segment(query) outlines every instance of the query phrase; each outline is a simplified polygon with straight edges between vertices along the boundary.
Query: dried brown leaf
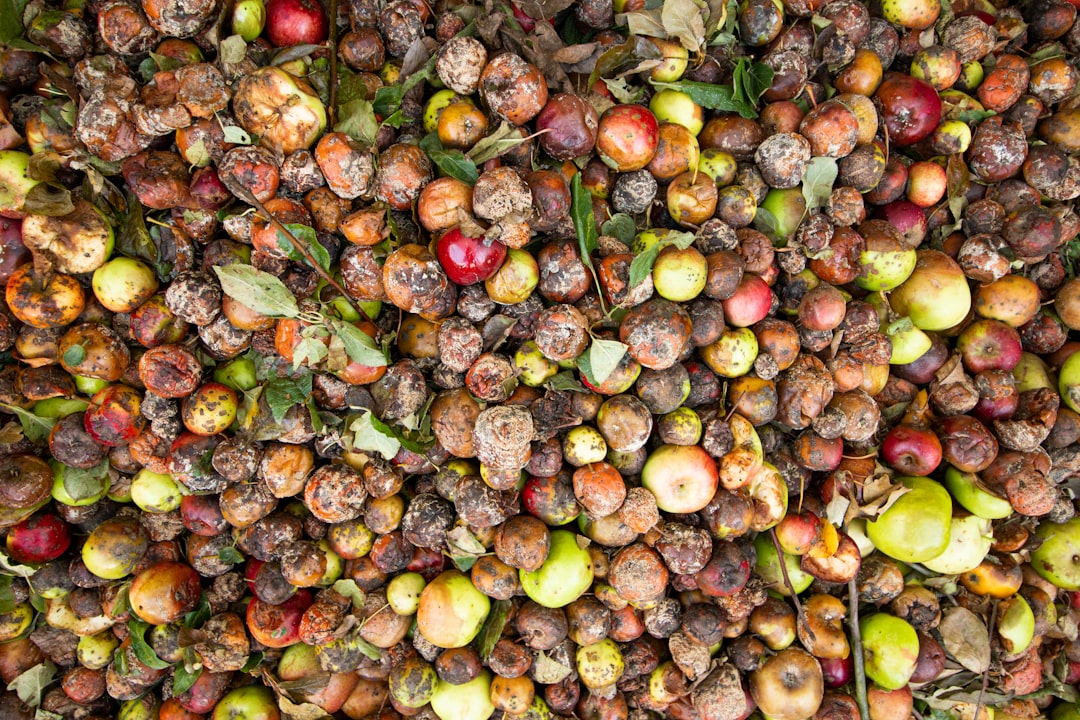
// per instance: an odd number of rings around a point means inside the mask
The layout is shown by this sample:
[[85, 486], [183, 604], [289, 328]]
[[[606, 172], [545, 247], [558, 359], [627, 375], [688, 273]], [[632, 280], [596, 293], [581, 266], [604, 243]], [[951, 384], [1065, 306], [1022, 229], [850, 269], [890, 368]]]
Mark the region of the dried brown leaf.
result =
[[988, 630], [982, 619], [971, 610], [961, 607], [954, 607], [945, 611], [938, 629], [942, 639], [942, 644], [947, 653], [968, 670], [977, 674], [983, 674], [988, 668], [991, 661], [991, 648]]

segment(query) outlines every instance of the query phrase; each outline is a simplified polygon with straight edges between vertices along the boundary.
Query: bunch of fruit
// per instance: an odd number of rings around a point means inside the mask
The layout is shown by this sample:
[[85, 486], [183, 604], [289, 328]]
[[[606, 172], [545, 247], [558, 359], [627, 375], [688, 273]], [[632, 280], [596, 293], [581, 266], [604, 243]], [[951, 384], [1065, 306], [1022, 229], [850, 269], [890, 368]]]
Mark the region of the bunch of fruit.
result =
[[90, 0], [5, 0], [0, 14], [0, 533], [0, 718], [46, 720], [504, 719], [675, 720], [1077, 720], [1080, 716], [1080, 277], [1080, 125], [1078, 1], [956, 0], [485, 0]]

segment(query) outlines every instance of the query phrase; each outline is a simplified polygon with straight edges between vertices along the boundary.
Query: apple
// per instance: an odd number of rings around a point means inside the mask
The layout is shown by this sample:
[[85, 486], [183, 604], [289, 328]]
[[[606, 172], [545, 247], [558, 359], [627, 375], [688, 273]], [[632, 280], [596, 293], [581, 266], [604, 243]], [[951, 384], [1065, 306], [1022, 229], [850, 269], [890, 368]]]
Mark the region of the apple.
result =
[[275, 47], [286, 47], [307, 44], [319, 45], [325, 42], [328, 36], [329, 28], [326, 12], [317, 0], [267, 0], [265, 7], [267, 36]]
[[739, 328], [746, 328], [762, 320], [767, 316], [772, 304], [772, 290], [761, 276], [753, 273], [745, 273], [733, 295], [721, 301], [724, 312], [724, 319], [727, 324]]
[[1048, 366], [1040, 357], [1031, 353], [1024, 352], [1016, 366], [1012, 370], [1012, 375], [1017, 392], [1021, 393], [1031, 390], [1043, 388], [1057, 388]]
[[593, 581], [593, 571], [592, 560], [584, 541], [571, 531], [557, 530], [551, 532], [550, 547], [547, 557], [539, 569], [534, 571], [518, 570], [522, 588], [527, 596], [540, 605], [550, 608], [561, 608], [571, 603], [588, 590]]
[[[285, 649], [278, 664], [276, 674], [281, 681], [294, 681], [310, 678], [325, 677], [324, 672], [319, 662], [318, 655], [314, 647], [303, 643], [297, 643]], [[305, 701], [318, 706], [328, 713], [335, 713], [340, 710], [361, 678], [354, 672], [331, 674], [325, 685], [315, 692], [310, 692], [305, 695]]]
[[252, 42], [261, 34], [266, 24], [267, 14], [263, 0], [240, 0], [234, 4], [232, 14], [232, 32], [239, 35], [247, 42]]
[[759, 352], [758, 340], [750, 328], [726, 328], [717, 340], [701, 349], [702, 358], [712, 371], [724, 378], [736, 378], [744, 376], [752, 369]]
[[1008, 500], [993, 492], [983, 483], [976, 473], [963, 472], [954, 467], [950, 466], [945, 470], [944, 483], [956, 502], [974, 515], [991, 520], [996, 519], [1003, 519], [1011, 516], [1013, 512], [1012, 507]]
[[166, 473], [156, 473], [146, 468], [142, 468], [136, 474], [130, 484], [130, 496], [133, 503], [145, 512], [156, 513], [167, 513], [179, 508], [184, 497], [172, 476]]
[[963, 321], [971, 307], [971, 293], [966, 276], [957, 262], [944, 253], [936, 250], [922, 250], [917, 252], [917, 260], [915, 268], [908, 279], [890, 293], [889, 301], [896, 314], [910, 317], [915, 326], [925, 331], [939, 331], [949, 329]]
[[694, 513], [704, 508], [710, 502], [719, 484], [719, 475], [716, 461], [699, 445], [684, 446], [667, 444], [661, 446], [650, 454], [641, 471], [641, 482], [656, 498], [658, 508], [666, 512], [681, 514]]
[[151, 267], [139, 260], [123, 256], [119, 256], [104, 263], [92, 273], [92, 288], [95, 296], [105, 308], [114, 312], [132, 312], [156, 293], [159, 286], [157, 277]]
[[30, 177], [29, 170], [30, 155], [23, 152], [11, 150], [2, 150], [0, 154], [0, 216], [11, 218], [20, 218], [24, 216], [22, 209], [28, 193], [40, 182]]
[[282, 603], [276, 605], [262, 601], [257, 597], [250, 600], [246, 613], [246, 623], [249, 631], [255, 640], [269, 648], [285, 648], [300, 641], [299, 628], [305, 612], [313, 604], [313, 595], [306, 589], [299, 589]]
[[922, 563], [928, 569], [944, 575], [955, 575], [967, 572], [979, 566], [989, 551], [993, 541], [993, 536], [990, 520], [974, 515], [968, 515], [963, 517], [953, 517], [950, 524], [949, 543], [945, 550], [939, 555]]
[[894, 481], [911, 490], [899, 498], [891, 507], [875, 519], [867, 522], [867, 535], [877, 549], [892, 558], [906, 563], [921, 562], [936, 557], [945, 551], [949, 543], [952, 511], [952, 503], [948, 491], [936, 481], [921, 477], [901, 477]]
[[785, 189], [771, 189], [760, 204], [759, 209], [754, 219], [754, 227], [767, 235], [776, 239], [786, 240], [792, 237], [806, 215], [807, 210], [801, 187]]
[[895, 238], [885, 233], [872, 233], [866, 239], [866, 248], [860, 252], [859, 263], [862, 270], [854, 282], [861, 288], [873, 292], [893, 290], [909, 278], [915, 267], [918, 255], [914, 249], [906, 248]]
[[1065, 361], [1059, 370], [1058, 387], [1062, 401], [1075, 412], [1080, 413], [1080, 352], [1073, 352]]
[[785, 515], [775, 527], [777, 538], [783, 551], [787, 554], [800, 556], [808, 553], [821, 536], [822, 526], [819, 517], [808, 510], [801, 513], [792, 512]]
[[473, 679], [466, 683], [457, 685], [447, 682], [439, 682], [430, 701], [431, 710], [442, 720], [487, 720], [496, 710], [490, 699], [490, 692], [492, 676], [488, 670], [484, 669]]
[[961, 354], [962, 361], [966, 370], [973, 374], [989, 370], [1012, 371], [1021, 359], [1023, 349], [1019, 333], [1016, 329], [996, 320], [980, 319], [967, 326], [957, 338], [956, 347]]
[[763, 665], [750, 674], [749, 685], [752, 697], [765, 716], [774, 720], [805, 720], [814, 716], [821, 704], [824, 693], [824, 680], [821, 668], [816, 659], [805, 651], [797, 648], [786, 648], [765, 661]]
[[904, 317], [888, 325], [885, 332], [891, 346], [890, 365], [908, 365], [917, 361], [931, 350], [933, 343], [932, 339], [909, 318]]
[[883, 688], [895, 690], [905, 687], [916, 669], [919, 653], [919, 641], [916, 630], [905, 620], [889, 614], [880, 612], [860, 619], [860, 630], [862, 641], [866, 675]]
[[417, 626], [424, 637], [437, 647], [446, 648], [463, 647], [473, 640], [479, 632], [490, 610], [490, 600], [474, 586], [468, 576], [456, 570], [448, 570], [437, 576], [421, 592], [416, 618]]
[[649, 107], [656, 117], [659, 123], [676, 123], [685, 127], [696, 137], [704, 126], [704, 112], [702, 106], [698, 105], [690, 96], [681, 91], [673, 89], [663, 89], [654, 94], [649, 103]]
[[913, 699], [911, 688], [907, 686], [894, 690], [890, 690], [874, 685], [868, 688], [867, 695], [870, 716], [870, 720], [908, 720], [912, 717]]
[[1018, 594], [1002, 601], [998, 608], [998, 616], [997, 631], [1003, 647], [1008, 654], [1019, 654], [1027, 650], [1033, 640], [1035, 631], [1035, 616], [1029, 604], [1022, 595]]
[[64, 554], [70, 545], [71, 535], [68, 525], [54, 513], [43, 513], [32, 516], [7, 530], [6, 546], [9, 554], [17, 563], [44, 563], [52, 561]]
[[1080, 518], [1074, 518], [1064, 523], [1041, 522], [1034, 533], [1043, 540], [1042, 544], [1031, 553], [1031, 565], [1039, 575], [1057, 587], [1066, 590], [1080, 590]]
[[280, 713], [275, 695], [269, 687], [261, 684], [251, 684], [231, 690], [216, 705], [211, 716], [211, 720], [280, 720]]
[[[785, 583], [776, 550], [768, 533], [761, 533], [755, 538], [756, 562], [753, 572], [773, 591], [782, 595], [791, 595]], [[789, 580], [796, 593], [800, 593], [806, 590], [813, 582], [815, 578], [800, 568], [799, 557], [783, 552], [783, 558]]]
[[928, 476], [938, 467], [942, 458], [942, 447], [939, 438], [929, 427], [904, 424], [893, 426], [883, 440], [880, 451], [882, 459], [892, 468], [907, 476]]
[[[232, 101], [233, 113], [240, 125], [248, 132], [259, 136], [261, 144], [273, 151], [287, 155], [302, 149], [308, 149], [325, 130], [327, 121], [326, 109], [317, 93], [307, 81], [296, 77], [278, 67], [262, 67], [243, 77], [238, 84]], [[289, 3], [295, 0], [281, 0]]]

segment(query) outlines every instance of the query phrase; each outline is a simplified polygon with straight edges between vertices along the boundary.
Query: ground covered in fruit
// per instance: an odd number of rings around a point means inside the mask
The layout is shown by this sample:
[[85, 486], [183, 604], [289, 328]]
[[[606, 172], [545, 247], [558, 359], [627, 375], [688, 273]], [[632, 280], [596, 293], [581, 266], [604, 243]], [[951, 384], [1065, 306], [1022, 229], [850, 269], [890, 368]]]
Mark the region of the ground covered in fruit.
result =
[[1080, 720], [1080, 214], [1080, 0], [317, 0], [0, 0], [0, 575], [0, 718], [7, 720], [509, 720]]

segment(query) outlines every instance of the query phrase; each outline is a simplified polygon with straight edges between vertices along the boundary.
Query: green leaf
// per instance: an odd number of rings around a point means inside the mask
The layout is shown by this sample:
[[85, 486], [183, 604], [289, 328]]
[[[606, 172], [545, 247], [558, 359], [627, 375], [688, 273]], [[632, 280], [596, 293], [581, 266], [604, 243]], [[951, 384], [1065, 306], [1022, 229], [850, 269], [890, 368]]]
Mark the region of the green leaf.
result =
[[65, 365], [76, 366], [82, 363], [86, 357], [86, 350], [82, 345], [76, 344], [68, 348], [63, 354], [62, 359]]
[[599, 383], [605, 382], [618, 365], [628, 349], [626, 344], [616, 341], [610, 340], [594, 339], [588, 352], [589, 362], [593, 377]]
[[214, 270], [220, 280], [223, 291], [232, 298], [254, 311], [270, 317], [295, 318], [300, 313], [295, 298], [286, 286], [276, 277], [251, 266], [242, 264], [234, 264], [226, 266], [214, 266]]
[[128, 625], [131, 648], [140, 662], [149, 667], [160, 670], [170, 667], [170, 664], [160, 659], [146, 641], [144, 636], [147, 629], [151, 627], [149, 623], [138, 620], [130, 620]]
[[280, 423], [289, 410], [295, 405], [302, 404], [312, 392], [312, 375], [309, 371], [297, 379], [281, 378], [272, 380], [265, 385], [263, 393], [276, 423]]
[[386, 426], [380, 421], [368, 410], [359, 416], [351, 423], [349, 428], [353, 435], [351, 445], [354, 450], [361, 450], [378, 453], [386, 460], [392, 460], [397, 454], [401, 446], [400, 441], [389, 432], [385, 432], [377, 427], [376, 423], [384, 427]]
[[558, 391], [572, 391], [585, 392], [585, 388], [576, 377], [572, 371], [567, 370], [558, 373], [547, 381], [544, 386], [550, 389]]
[[806, 167], [802, 185], [802, 193], [808, 212], [825, 206], [830, 198], [835, 180], [838, 174], [838, 165], [836, 159], [828, 157], [821, 156], [812, 158]]
[[337, 320], [331, 324], [334, 330], [344, 343], [346, 353], [354, 362], [371, 367], [382, 367], [388, 365], [388, 360], [383, 350], [376, 344], [375, 340], [354, 325], [345, 321]]
[[[121, 224], [116, 235], [116, 249], [120, 254], [142, 260], [152, 266], [160, 279], [165, 280], [171, 271], [171, 266], [161, 263], [160, 252], [148, 230], [144, 218], [142, 205], [134, 194], [129, 191], [125, 192], [126, 210]], [[207, 164], [210, 156], [206, 154]]]
[[211, 616], [211, 609], [205, 593], [201, 593], [195, 608], [184, 616], [182, 623], [185, 628], [197, 628], [202, 626]]
[[633, 240], [637, 230], [634, 220], [630, 215], [623, 213], [616, 213], [601, 225], [601, 234], [615, 237], [625, 244], [629, 245]]
[[253, 141], [251, 137], [244, 129], [237, 126], [222, 126], [225, 142], [234, 144], [247, 145], [251, 145]]
[[630, 265], [629, 280], [629, 287], [634, 288], [641, 284], [651, 272], [662, 246], [661, 242], [657, 242], [636, 255]]
[[355, 580], [349, 579], [336, 580], [332, 587], [333, 590], [341, 595], [350, 599], [354, 608], [358, 609], [362, 608], [366, 597], [364, 592], [357, 584]]
[[232, 35], [220, 41], [219, 46], [219, 58], [222, 63], [229, 64], [237, 64], [241, 62], [245, 59], [247, 50], [247, 42], [239, 35]]
[[238, 551], [234, 546], [226, 546], [218, 550], [217, 558], [223, 562], [235, 565], [245, 562], [245, 558], [243, 554]]
[[24, 30], [21, 19], [27, 3], [19, 0], [0, 0], [0, 44], [9, 44], [23, 34]]
[[957, 119], [965, 124], [977, 124], [982, 121], [997, 114], [995, 111], [982, 109], [971, 109], [958, 112]]
[[251, 673], [261, 664], [264, 658], [264, 653], [260, 651], [250, 654], [247, 661], [241, 669], [241, 672], [246, 673]]
[[657, 45], [643, 37], [638, 37], [639, 33], [633, 33], [624, 43], [612, 47], [603, 52], [597, 60], [596, 65], [590, 76], [587, 87], [592, 87], [600, 78], [608, 78], [619, 77], [656, 66], [662, 59], [662, 55]]
[[318, 338], [303, 337], [293, 349], [293, 367], [294, 371], [306, 364], [312, 368], [326, 358], [329, 352], [327, 346]]
[[470, 185], [474, 185], [478, 179], [479, 173], [475, 162], [459, 150], [448, 150], [434, 149], [428, 152], [429, 157], [444, 174], [462, 181]]
[[512, 603], [508, 600], [497, 600], [492, 604], [491, 609], [476, 639], [476, 649], [482, 660], [487, 661], [493, 651], [496, 644], [501, 637], [507, 621]]
[[63, 488], [72, 499], [79, 501], [99, 496], [106, 487], [106, 483], [109, 477], [110, 464], [108, 458], [96, 466], [88, 469], [76, 468], [64, 465], [62, 468]]
[[[330, 254], [318, 240], [316, 231], [310, 226], [294, 223], [284, 225], [298, 242], [306, 248], [312, 256], [324, 270], [329, 270], [331, 262]], [[280, 249], [293, 261], [311, 265], [307, 260], [282, 231], [278, 230], [276, 238]]]
[[9, 575], [0, 575], [0, 613], [7, 613], [14, 609], [17, 604], [12, 585], [13, 578]]
[[34, 720], [64, 720], [63, 715], [53, 712], [44, 710], [38, 707], [34, 716]]
[[693, 81], [667, 82], [655, 82], [651, 83], [656, 88], [677, 90], [687, 94], [696, 103], [707, 109], [718, 110], [724, 112], [735, 112], [745, 118], [752, 119], [758, 116], [755, 108], [750, 104], [735, 97], [733, 88], [724, 86]]
[[183, 693], [190, 689], [198, 679], [201, 674], [203, 669], [201, 665], [195, 671], [188, 671], [185, 663], [181, 662], [175, 667], [173, 678], [173, 687], [172, 691], [174, 697]]
[[739, 59], [733, 75], [733, 96], [746, 103], [755, 107], [761, 97], [771, 86], [774, 75], [774, 70], [766, 64], [753, 61], [744, 57]]
[[50, 661], [46, 661], [28, 669], [19, 675], [7, 686], [7, 690], [16, 692], [20, 700], [29, 707], [39, 707], [46, 688], [54, 682], [56, 675], [56, 666]]
[[494, 131], [477, 142], [467, 155], [475, 165], [479, 165], [501, 155], [525, 141], [525, 137], [519, 129], [511, 127], [508, 123], [503, 122]]
[[392, 85], [378, 88], [372, 103], [373, 110], [379, 116], [387, 118], [399, 109], [404, 95], [404, 91], [401, 85]]
[[598, 236], [592, 206], [592, 199], [590, 194], [582, 185], [580, 173], [573, 175], [571, 183], [571, 216], [579, 244], [579, 249], [582, 261], [589, 269], [593, 270], [592, 254], [598, 247]]
[[338, 106], [338, 120], [334, 127], [334, 131], [344, 133], [353, 139], [370, 148], [375, 144], [379, 126], [372, 103], [362, 98], [357, 98]]
[[45, 444], [51, 431], [57, 420], [56, 418], [41, 417], [28, 410], [5, 403], [0, 403], [0, 408], [17, 416], [22, 427], [25, 438], [35, 444], [40, 445]]

